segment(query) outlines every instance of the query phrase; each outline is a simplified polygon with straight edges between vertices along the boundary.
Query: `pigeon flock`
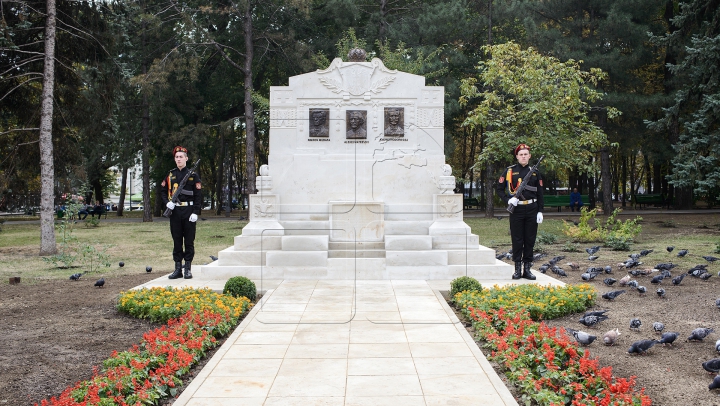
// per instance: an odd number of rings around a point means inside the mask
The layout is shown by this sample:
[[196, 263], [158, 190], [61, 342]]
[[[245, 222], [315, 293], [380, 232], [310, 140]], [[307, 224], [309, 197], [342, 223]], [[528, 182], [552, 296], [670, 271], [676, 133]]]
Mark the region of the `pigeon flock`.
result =
[[[644, 264], [653, 250], [647, 249], [628, 255], [628, 259], [614, 265], [594, 266], [602, 260], [601, 246], [594, 246], [585, 249], [589, 263], [594, 264], [582, 270], [581, 265], [575, 262], [561, 263], [565, 256], [556, 256], [537, 267], [537, 271], [544, 274], [549, 271], [557, 277], [568, 278], [575, 272], [584, 283], [602, 279], [603, 286], [612, 288], [598, 293], [602, 299], [612, 302], [616, 300], [622, 302], [622, 294], [634, 292], [642, 298], [648, 291], [642, 280], [649, 282], [656, 294], [656, 298], [667, 300], [668, 296], [672, 297], [672, 290], [682, 288], [685, 276], [689, 276], [700, 281], [708, 281], [713, 275], [708, 267], [720, 259], [711, 255], [694, 255], [687, 249], [680, 249], [676, 251], [674, 246], [666, 246], [667, 253], [678, 258], [701, 258], [707, 262], [684, 269], [670, 261], [659, 262], [650, 267]], [[661, 321], [651, 321], [650, 325], [657, 338], [648, 338], [631, 342], [626, 354], [649, 355], [653, 353], [652, 349], [657, 343], [664, 347], [673, 347], [680, 337], [686, 337], [685, 342], [692, 343], [704, 343], [706, 338], [714, 334], [714, 328], [698, 327], [688, 332], [666, 331], [666, 325]], [[619, 343], [622, 334], [620, 328], [614, 326], [602, 335], [567, 327], [564, 329], [582, 346], [591, 346], [599, 336], [604, 345], [613, 346]], [[586, 312], [577, 322], [590, 329], [596, 329], [606, 323], [617, 324], [608, 310]], [[717, 375], [709, 386], [709, 390], [720, 389], [720, 356], [701, 363], [702, 368], [709, 373]], [[625, 321], [625, 325], [629, 330], [644, 334], [642, 313], [638, 311], [639, 316]], [[498, 259], [511, 259], [512, 252], [496, 255]], [[720, 339], [716, 339], [714, 349], [720, 355]], [[545, 254], [536, 254], [534, 260], [539, 260], [549, 255]], [[720, 297], [715, 302], [715, 306], [720, 310]], [[628, 273], [622, 276], [617, 276], [615, 271]], [[598, 278], [601, 274], [606, 276]]]

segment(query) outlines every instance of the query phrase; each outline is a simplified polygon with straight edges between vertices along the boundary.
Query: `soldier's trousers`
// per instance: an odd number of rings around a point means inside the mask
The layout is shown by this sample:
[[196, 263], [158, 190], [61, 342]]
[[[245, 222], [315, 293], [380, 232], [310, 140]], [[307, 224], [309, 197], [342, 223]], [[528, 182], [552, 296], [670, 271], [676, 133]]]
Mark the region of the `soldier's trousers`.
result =
[[537, 219], [538, 207], [536, 202], [528, 205], [520, 205], [516, 206], [513, 213], [509, 215], [512, 246], [512, 258], [514, 262], [532, 262], [533, 257], [533, 253], [538, 227]]
[[173, 260], [178, 263], [184, 259], [187, 262], [192, 262], [194, 257], [194, 241], [196, 233], [196, 223], [188, 220], [193, 211], [186, 208], [180, 207], [174, 210], [170, 217], [170, 223], [171, 235], [173, 239]]

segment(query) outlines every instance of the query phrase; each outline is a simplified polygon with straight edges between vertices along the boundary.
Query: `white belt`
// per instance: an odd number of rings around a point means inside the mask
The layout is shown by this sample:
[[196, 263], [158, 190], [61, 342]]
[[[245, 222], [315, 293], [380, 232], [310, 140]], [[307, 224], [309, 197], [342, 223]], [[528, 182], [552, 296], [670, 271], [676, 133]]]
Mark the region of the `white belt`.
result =
[[531, 204], [537, 201], [536, 199], [529, 199], [531, 200], [518, 201], [518, 205], [526, 205]]
[[187, 202], [179, 202], [174, 205], [181, 207], [184, 206], [192, 206], [193, 204], [193, 202], [191, 201]]

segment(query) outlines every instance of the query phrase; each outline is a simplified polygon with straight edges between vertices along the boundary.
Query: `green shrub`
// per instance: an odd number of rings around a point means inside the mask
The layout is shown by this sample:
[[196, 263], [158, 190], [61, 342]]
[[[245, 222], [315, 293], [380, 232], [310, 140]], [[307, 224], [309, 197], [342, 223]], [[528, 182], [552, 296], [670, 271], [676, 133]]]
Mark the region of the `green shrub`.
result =
[[[596, 242], [601, 241], [605, 242], [610, 238], [617, 240], [632, 241], [641, 231], [641, 217], [625, 221], [617, 220], [617, 216], [621, 210], [616, 208], [603, 225], [601, 221], [595, 218], [598, 209], [588, 210], [583, 207], [578, 225], [570, 226], [566, 224], [563, 225], [563, 233], [572, 239], [573, 242]], [[593, 220], [594, 226], [590, 226], [590, 220]]]
[[255, 283], [246, 277], [242, 276], [237, 276], [229, 279], [226, 283], [224, 287], [223, 294], [228, 294], [234, 297], [246, 297], [251, 301], [255, 301], [257, 292]]
[[557, 242], [558, 237], [554, 234], [542, 231], [538, 233], [536, 241], [537, 242], [541, 244], [547, 244], [545, 245], [554, 244]]
[[604, 242], [605, 246], [609, 247], [615, 251], [629, 251], [630, 247], [633, 242], [633, 238], [628, 236], [622, 235], [608, 235]]
[[567, 252], [579, 252], [579, 245], [578, 243], [574, 243], [571, 241], [567, 241], [564, 245], [562, 251]]
[[483, 288], [477, 279], [471, 277], [463, 276], [464, 277], [459, 277], [453, 280], [450, 285], [451, 287], [450, 296], [453, 297], [458, 293], [465, 291], [475, 291], [480, 292]]

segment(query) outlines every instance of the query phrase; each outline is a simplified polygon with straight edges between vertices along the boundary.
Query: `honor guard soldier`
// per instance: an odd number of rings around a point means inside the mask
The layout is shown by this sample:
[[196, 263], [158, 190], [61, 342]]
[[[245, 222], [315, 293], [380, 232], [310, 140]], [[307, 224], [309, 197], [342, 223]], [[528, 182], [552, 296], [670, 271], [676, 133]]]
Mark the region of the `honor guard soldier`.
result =
[[[178, 195], [177, 203], [173, 203], [172, 197], [190, 170], [187, 166], [188, 156], [187, 149], [181, 146], [173, 148], [173, 155], [177, 168], [171, 170], [161, 184], [161, 198], [166, 207], [172, 211], [169, 217], [171, 234], [173, 239], [173, 259], [175, 263], [175, 269], [168, 279], [175, 279], [183, 277], [187, 279], [192, 279], [191, 267], [194, 256], [194, 241], [196, 233], [196, 222], [200, 213], [203, 200], [201, 186], [201, 179], [197, 173], [190, 173], [185, 184]], [[184, 268], [184, 276], [182, 262], [185, 261]]]
[[[499, 179], [497, 190], [498, 194], [507, 205], [513, 205], [514, 209], [510, 215], [510, 226], [512, 245], [512, 258], [516, 267], [511, 279], [525, 278], [531, 280], [537, 279], [531, 272], [531, 268], [533, 257], [533, 252], [539, 223], [543, 221], [544, 202], [543, 197], [543, 182], [541, 174], [537, 171], [532, 172], [529, 163], [531, 157], [529, 145], [520, 144], [514, 150], [518, 163], [507, 168], [505, 173]], [[530, 177], [526, 187], [521, 195], [516, 195], [517, 188], [526, 177]]]

